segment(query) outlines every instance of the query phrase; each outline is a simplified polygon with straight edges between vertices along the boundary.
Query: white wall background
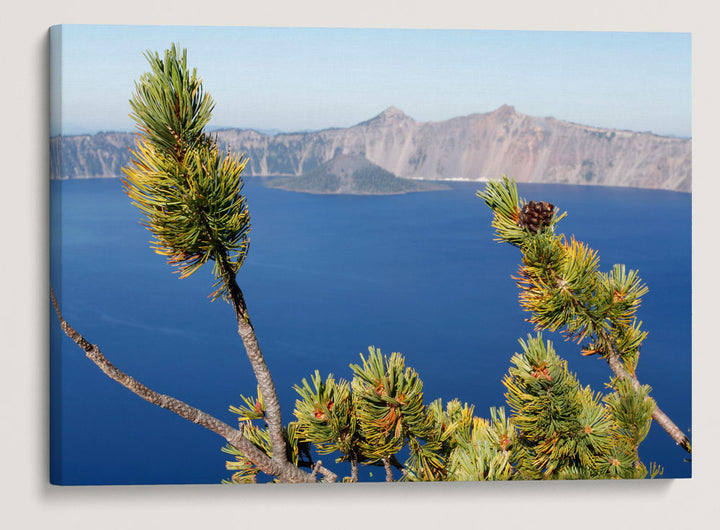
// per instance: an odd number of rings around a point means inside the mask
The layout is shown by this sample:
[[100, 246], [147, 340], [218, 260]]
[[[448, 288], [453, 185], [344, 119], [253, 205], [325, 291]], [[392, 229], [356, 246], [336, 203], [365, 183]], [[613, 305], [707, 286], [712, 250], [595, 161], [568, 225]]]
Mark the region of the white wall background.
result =
[[[706, 528], [720, 520], [717, 405], [717, 348], [710, 333], [718, 326], [716, 267], [717, 170], [713, 171], [718, 137], [718, 54], [717, 9], [708, 1], [605, 0], [588, 5], [577, 0], [513, 1], [482, 4], [474, 0], [416, 1], [259, 0], [173, 0], [128, 0], [106, 3], [84, 0], [37, 0], [5, 5], [1, 24], [2, 156], [0, 275], [2, 299], [0, 318], [0, 474], [0, 520], [5, 528], [177, 528], [209, 528], [220, 524], [247, 528], [268, 519], [270, 529], [282, 525], [389, 528], [394, 526], [426, 528], [441, 526], [512, 528], [662, 528], [676, 527]], [[48, 26], [59, 23], [391, 27], [566, 30], [693, 31], [694, 44], [694, 109], [693, 114], [694, 200], [693, 479], [637, 482], [404, 485], [369, 484], [352, 486], [276, 487], [173, 486], [169, 487], [53, 487], [48, 484], [47, 408], [48, 392], [48, 202], [47, 198], [48, 72]]]

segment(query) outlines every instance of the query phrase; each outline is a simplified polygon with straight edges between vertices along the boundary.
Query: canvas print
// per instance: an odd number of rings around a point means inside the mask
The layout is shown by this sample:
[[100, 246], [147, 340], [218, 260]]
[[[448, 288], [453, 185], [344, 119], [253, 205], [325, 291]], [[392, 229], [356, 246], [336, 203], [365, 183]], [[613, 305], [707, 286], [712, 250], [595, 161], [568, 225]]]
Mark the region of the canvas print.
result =
[[691, 34], [673, 33], [64, 25], [51, 27], [50, 482], [59, 485], [666, 479], [691, 477]]

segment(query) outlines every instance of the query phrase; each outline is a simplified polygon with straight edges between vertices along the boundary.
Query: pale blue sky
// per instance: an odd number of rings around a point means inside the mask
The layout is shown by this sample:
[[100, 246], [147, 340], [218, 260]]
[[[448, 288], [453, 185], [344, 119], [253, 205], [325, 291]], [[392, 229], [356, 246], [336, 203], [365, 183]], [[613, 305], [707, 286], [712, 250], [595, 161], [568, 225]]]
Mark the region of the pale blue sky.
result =
[[[61, 56], [62, 118], [56, 113], [51, 116], [51, 133], [56, 134], [61, 121], [63, 134], [133, 129], [128, 103], [139, 75], [148, 69], [143, 52], [148, 49], [162, 51], [174, 42], [188, 49], [189, 65], [196, 67], [216, 105], [212, 125], [295, 131], [350, 126], [373, 117], [389, 106], [396, 106], [418, 121], [438, 121], [478, 112], [489, 112], [506, 103], [514, 106], [519, 112], [536, 116], [550, 116], [582, 124], [683, 136], [691, 136], [691, 36], [687, 33], [645, 33], [352, 29], [262, 28], [162, 26], [96, 26], [62, 25]], [[57, 50], [57, 34], [51, 34], [51, 41]]]

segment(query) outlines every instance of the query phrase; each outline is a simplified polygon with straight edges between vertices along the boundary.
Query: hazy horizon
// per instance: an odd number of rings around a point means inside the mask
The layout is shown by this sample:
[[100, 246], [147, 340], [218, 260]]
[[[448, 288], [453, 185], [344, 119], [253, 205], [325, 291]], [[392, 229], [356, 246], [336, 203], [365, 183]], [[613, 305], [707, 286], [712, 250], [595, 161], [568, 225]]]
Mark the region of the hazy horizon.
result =
[[[235, 129], [244, 130], [253, 130], [262, 134], [272, 135], [279, 134], [298, 134], [318, 132], [323, 130], [353, 127], [363, 122], [378, 116], [388, 108], [393, 107], [403, 110], [395, 105], [391, 105], [376, 114], [358, 122], [344, 127], [336, 126], [331, 126], [318, 129], [288, 130], [283, 130], [271, 128], [255, 127], [246, 127], [228, 124], [226, 125], [209, 125], [206, 130], [210, 132]], [[76, 127], [63, 125], [63, 136], [74, 136], [93, 135], [103, 133], [135, 133], [134, 126], [125, 130], [104, 128], [96, 129], [84, 129], [81, 127]], [[626, 129], [608, 128], [606, 129], [619, 130], [624, 130], [641, 133], [650, 133], [659, 136], [683, 139], [692, 139], [691, 135], [684, 136], [673, 134], [659, 134], [652, 131], [643, 131]], [[572, 122], [570, 120], [561, 120], [566, 122], [591, 127], [598, 127], [596, 124]], [[490, 109], [492, 110], [474, 112], [466, 115], [491, 113], [498, 109]], [[454, 116], [446, 118], [447, 120], [460, 117], [464, 116]], [[515, 107], [515, 110], [521, 114], [527, 114], [522, 112]], [[541, 118], [555, 116], [533, 116]], [[59, 133], [51, 134], [51, 136], [57, 136]], [[433, 120], [439, 122], [446, 120]], [[510, 107], [515, 105], [508, 104]]]
[[132, 132], [135, 126], [128, 114], [135, 81], [149, 68], [144, 53], [148, 50], [161, 52], [175, 42], [188, 50], [188, 65], [196, 69], [216, 103], [211, 127], [298, 132], [350, 127], [373, 117], [393, 105], [420, 122], [435, 122], [472, 114], [491, 112], [504, 104], [513, 105], [519, 113], [540, 117], [548, 116], [583, 125], [688, 138], [692, 135], [692, 78], [691, 35], [687, 33], [571, 32], [549, 31], [376, 29], [74, 25], [63, 25], [51, 31], [51, 78], [61, 80], [51, 87], [51, 135], [93, 134], [102, 131]]

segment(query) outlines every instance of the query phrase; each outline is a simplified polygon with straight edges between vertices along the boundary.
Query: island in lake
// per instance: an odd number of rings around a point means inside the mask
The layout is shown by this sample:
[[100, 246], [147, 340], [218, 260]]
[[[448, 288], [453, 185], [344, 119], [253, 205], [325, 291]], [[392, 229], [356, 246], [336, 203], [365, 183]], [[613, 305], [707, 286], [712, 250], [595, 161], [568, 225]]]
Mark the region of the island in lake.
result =
[[352, 154], [346, 155], [342, 154], [298, 177], [283, 177], [273, 178], [266, 182], [266, 186], [289, 191], [324, 194], [384, 195], [450, 189], [446, 186], [432, 182], [400, 178], [370, 161], [362, 155]]

